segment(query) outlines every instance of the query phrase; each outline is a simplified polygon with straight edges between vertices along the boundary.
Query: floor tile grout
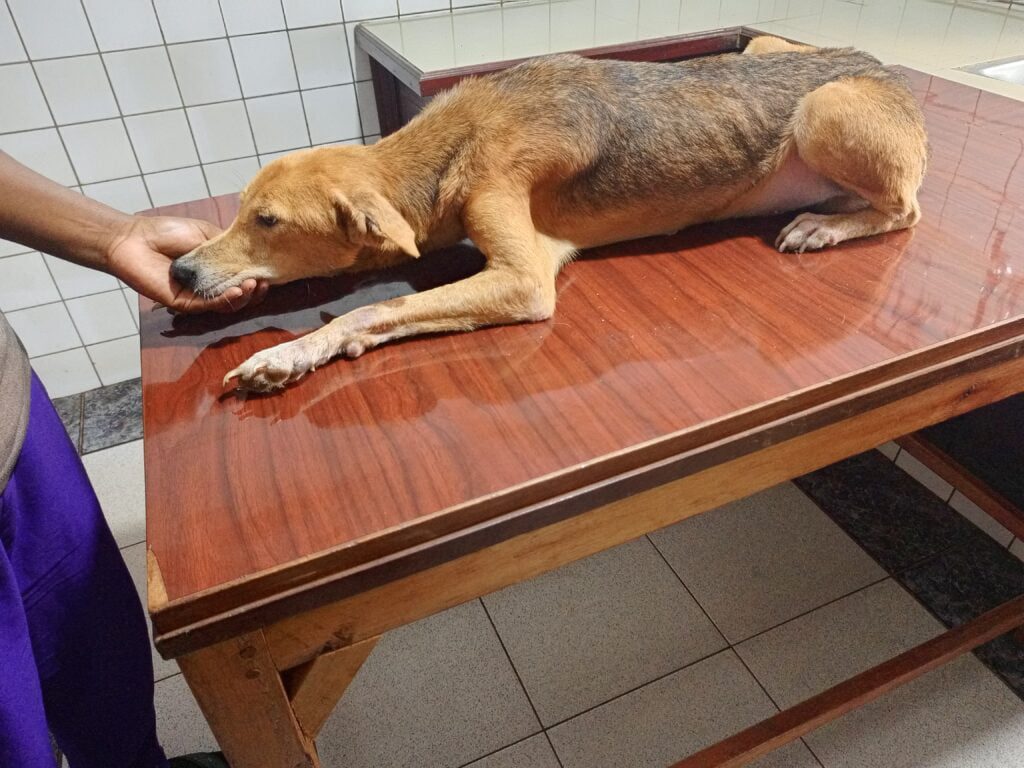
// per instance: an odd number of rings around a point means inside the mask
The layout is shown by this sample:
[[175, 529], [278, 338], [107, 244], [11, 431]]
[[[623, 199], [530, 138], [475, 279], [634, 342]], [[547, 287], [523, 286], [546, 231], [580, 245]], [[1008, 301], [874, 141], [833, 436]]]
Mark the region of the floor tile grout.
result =
[[676, 578], [685, 591], [698, 607], [714, 628], [724, 643], [729, 647], [733, 645], [715, 621], [686, 584], [680, 574], [675, 570], [649, 534], [645, 534], [644, 537], [651, 545], [660, 558]]
[[[734, 642], [727, 638], [683, 580], [671, 565], [651, 539], [647, 536], [656, 550], [688, 593], [722, 637], [728, 647], [733, 648], [750, 640], [772, 631], [793, 621], [839, 601], [852, 596], [862, 591], [879, 584], [892, 577], [887, 571], [885, 577], [878, 579], [853, 590], [793, 616]], [[862, 549], [858, 543], [850, 537], [858, 547]]]
[[179, 669], [179, 671], [175, 672], [159, 677], [154, 676], [154, 686], [159, 683], [182, 675], [182, 673]]
[[724, 653], [730, 652], [734, 655], [739, 656], [731, 646], [727, 646], [695, 659], [680, 667], [664, 673], [618, 694], [606, 700], [588, 707], [581, 711], [551, 724], [544, 730], [551, 730], [592, 711], [638, 691], [671, 676]]
[[[781, 713], [783, 709], [760, 680], [740, 653], [733, 647], [734, 653], [743, 667], [764, 693], [775, 708], [777, 713]], [[818, 764], [822, 768], [825, 766], [822, 762], [803, 738], [801, 737], [786, 743], [790, 744], [800, 741]], [[775, 749], [780, 749], [787, 745], [783, 745]]]
[[474, 758], [467, 762], [459, 764], [456, 768], [466, 768], [478, 762], [493, 756], [503, 751], [523, 743], [537, 736], [546, 733], [543, 729], [532, 733], [508, 744]]
[[[686, 584], [679, 573], [675, 570], [650, 536], [651, 535], [644, 535], [648, 540], [661, 558], [676, 577], [680, 584], [701, 610], [705, 616], [733, 652], [742, 665], [764, 693], [775, 708], [777, 712], [781, 712], [782, 708], [749, 666], [746, 661], [738, 651], [735, 645], [731, 643], [718, 626], [717, 624]], [[823, 764], [807, 743], [806, 743], [802, 737], [798, 740], [804, 745], [821, 768], [825, 768]], [[866, 589], [871, 585], [861, 588]], [[839, 599], [844, 599], [847, 595]], [[876, 584], [881, 582], [874, 582]], [[812, 610], [819, 610], [817, 608]], [[789, 619], [791, 621], [796, 619]], [[782, 626], [781, 624], [776, 626]]]
[[[483, 597], [477, 598], [481, 606], [499, 642], [513, 672], [535, 716], [538, 725], [545, 734], [549, 744], [554, 752], [554, 747], [546, 733], [546, 729], [543, 723], [528, 691], [497, 627], [484, 601]], [[556, 759], [561, 767], [561, 761], [556, 752], [555, 753]]]

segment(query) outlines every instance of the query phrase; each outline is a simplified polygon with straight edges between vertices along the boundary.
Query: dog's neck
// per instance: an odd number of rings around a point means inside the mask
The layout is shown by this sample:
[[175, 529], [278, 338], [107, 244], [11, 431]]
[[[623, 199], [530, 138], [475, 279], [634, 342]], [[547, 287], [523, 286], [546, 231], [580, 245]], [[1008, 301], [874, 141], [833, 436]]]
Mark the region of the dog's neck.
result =
[[466, 126], [437, 125], [438, 119], [443, 117], [431, 111], [421, 115], [396, 132], [371, 147], [383, 188], [382, 192], [412, 227], [419, 242], [428, 242], [439, 226], [444, 226], [451, 213], [460, 209], [463, 202], [449, 180], [449, 171], [467, 145], [471, 132]]

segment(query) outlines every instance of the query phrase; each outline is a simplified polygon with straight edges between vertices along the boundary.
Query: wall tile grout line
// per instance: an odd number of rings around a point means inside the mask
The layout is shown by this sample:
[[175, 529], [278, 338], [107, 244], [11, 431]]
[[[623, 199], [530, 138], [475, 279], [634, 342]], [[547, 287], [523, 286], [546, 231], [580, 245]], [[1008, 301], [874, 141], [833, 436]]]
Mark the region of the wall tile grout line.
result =
[[[363, 18], [346, 22], [336, 22], [325, 24], [311, 24], [292, 26], [277, 27], [256, 32], [228, 33], [226, 23], [224, 35], [204, 36], [163, 43], [167, 48], [197, 42], [206, 42], [234, 38], [251, 37], [278, 32], [284, 32], [330, 26], [334, 26], [344, 23], [359, 23], [377, 21], [393, 18], [400, 18], [425, 15], [433, 13], [442, 13], [445, 9], [440, 10], [409, 12]], [[90, 56], [141, 50], [160, 46], [152, 44], [147, 45], [109, 48], [101, 48], [97, 43], [97, 51], [60, 56], [30, 57], [27, 52], [24, 60], [0, 63], [0, 68], [23, 64], [30, 61], [41, 62], [74, 58], [85, 58]], [[456, 8], [448, 7], [454, 11], [499, 4], [485, 2]], [[154, 9], [158, 26], [162, 27], [159, 14]], [[12, 14], [12, 20], [17, 27], [16, 20]]]
[[[127, 118], [174, 112], [201, 107], [232, 103], [239, 101], [244, 101], [246, 97], [199, 102], [192, 104], [182, 104], [178, 106], [151, 110], [127, 112], [121, 116]], [[260, 98], [312, 91], [324, 90], [346, 85], [355, 85], [359, 83], [369, 83], [371, 80], [350, 80], [326, 85], [272, 92], [248, 98]], [[61, 123], [59, 127], [65, 128], [116, 119], [112, 117], [68, 122]], [[49, 130], [56, 126], [47, 127], [24, 130], [2, 131], [0, 137]], [[177, 86], [177, 74], [172, 65], [171, 69]], [[152, 46], [149, 48], [159, 48], [162, 46]], [[101, 182], [86, 182], [90, 184]]]
[[[118, 95], [109, 74], [106, 61], [99, 51], [99, 46], [90, 16], [83, 0], [79, 0], [90, 34], [97, 49], [97, 55], [118, 111], [118, 118], [125, 133], [134, 159], [140, 175], [143, 173], [142, 165], [139, 160], [138, 153], [135, 147], [135, 143], [127, 126], [121, 105], [121, 100]], [[147, 198], [152, 206], [152, 198], [149, 194], [148, 187], [143, 183], [147, 190]], [[100, 374], [96, 369], [97, 377]]]
[[[227, 36], [228, 44], [228, 50], [234, 70], [236, 80], [239, 86], [239, 91], [241, 99], [254, 149], [259, 154], [259, 148], [257, 144], [247, 101], [241, 83], [241, 78], [233, 46], [231, 45], [230, 36]], [[221, 22], [227, 33], [227, 26], [220, 0], [217, 0], [217, 7]], [[191, 116], [189, 116], [189, 121], [191, 125]], [[200, 156], [200, 162], [204, 159]]]
[[[163, 50], [181, 105], [180, 109], [183, 113], [201, 171], [203, 182], [207, 190], [207, 194], [211, 194], [205, 171], [202, 167], [202, 160], [192, 124], [189, 119], [178, 77], [177, 71], [173, 65], [162, 24], [154, 0], [150, 0], [150, 5], [153, 11], [157, 26], [163, 45]], [[143, 176], [143, 183], [151, 206], [155, 207], [151, 192]]]
[[28, 57], [27, 62], [33, 74], [34, 79], [52, 121], [52, 126], [33, 130], [46, 131], [53, 129], [57, 136], [77, 185], [81, 185], [81, 181], [65, 142], [48, 97], [36, 70], [35, 61], [29, 57], [28, 49], [14, 15], [11, 11], [9, 2], [3, 0], [19, 40]]

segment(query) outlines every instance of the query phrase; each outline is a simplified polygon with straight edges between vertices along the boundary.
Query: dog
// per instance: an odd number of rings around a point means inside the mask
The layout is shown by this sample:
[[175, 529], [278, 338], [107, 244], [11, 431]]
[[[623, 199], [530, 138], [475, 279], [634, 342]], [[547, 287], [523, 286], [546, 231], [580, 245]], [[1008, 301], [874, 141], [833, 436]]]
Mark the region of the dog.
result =
[[353, 358], [385, 342], [418, 334], [471, 330], [482, 326], [546, 320], [556, 309], [555, 275], [580, 250], [625, 240], [672, 233], [701, 222], [803, 210], [778, 234], [778, 250], [802, 253], [858, 238], [913, 226], [921, 218], [917, 195], [927, 164], [927, 143], [922, 112], [901, 76], [867, 54], [850, 49], [819, 49], [759, 36], [743, 52], [672, 63], [639, 63], [559, 55], [532, 60], [492, 75], [468, 79], [433, 99], [416, 118], [375, 145], [319, 148], [292, 153], [269, 164], [242, 190], [239, 214], [228, 230], [171, 264], [172, 277], [200, 295], [213, 296], [251, 277], [276, 283], [352, 270], [379, 269], [470, 238], [485, 256], [486, 265], [478, 274], [445, 286], [359, 308], [302, 337], [259, 352], [228, 373], [223, 384], [268, 393], [292, 383], [338, 356]]

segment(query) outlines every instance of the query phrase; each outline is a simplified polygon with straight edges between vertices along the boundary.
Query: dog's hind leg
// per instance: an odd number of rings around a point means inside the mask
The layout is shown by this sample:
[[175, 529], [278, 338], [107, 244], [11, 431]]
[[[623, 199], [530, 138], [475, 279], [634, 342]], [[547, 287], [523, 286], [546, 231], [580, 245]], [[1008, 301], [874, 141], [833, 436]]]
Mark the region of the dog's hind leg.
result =
[[[909, 91], [897, 83], [869, 77], [855, 77], [829, 83], [815, 90], [803, 99], [793, 121], [793, 141], [801, 159], [811, 168], [832, 180], [851, 195], [852, 200], [845, 213], [802, 213], [783, 229], [775, 243], [780, 251], [801, 252], [818, 249], [847, 240], [909, 227], [917, 223], [921, 213], [916, 195], [923, 178], [927, 156], [926, 139], [921, 112]], [[867, 203], [854, 211], [861, 200]]]
[[553, 314], [555, 302], [555, 278], [560, 265], [572, 255], [574, 249], [569, 244], [543, 236], [536, 231], [531, 220], [528, 200], [503, 193], [476, 195], [466, 205], [465, 219], [468, 233], [488, 259], [485, 268], [477, 274], [448, 285], [356, 309], [299, 339], [259, 352], [225, 377], [225, 381], [238, 377], [240, 388], [263, 392], [273, 391], [297, 380], [306, 373], [340, 355], [355, 357], [378, 345], [399, 338], [435, 332], [466, 331], [482, 326], [544, 320]]

